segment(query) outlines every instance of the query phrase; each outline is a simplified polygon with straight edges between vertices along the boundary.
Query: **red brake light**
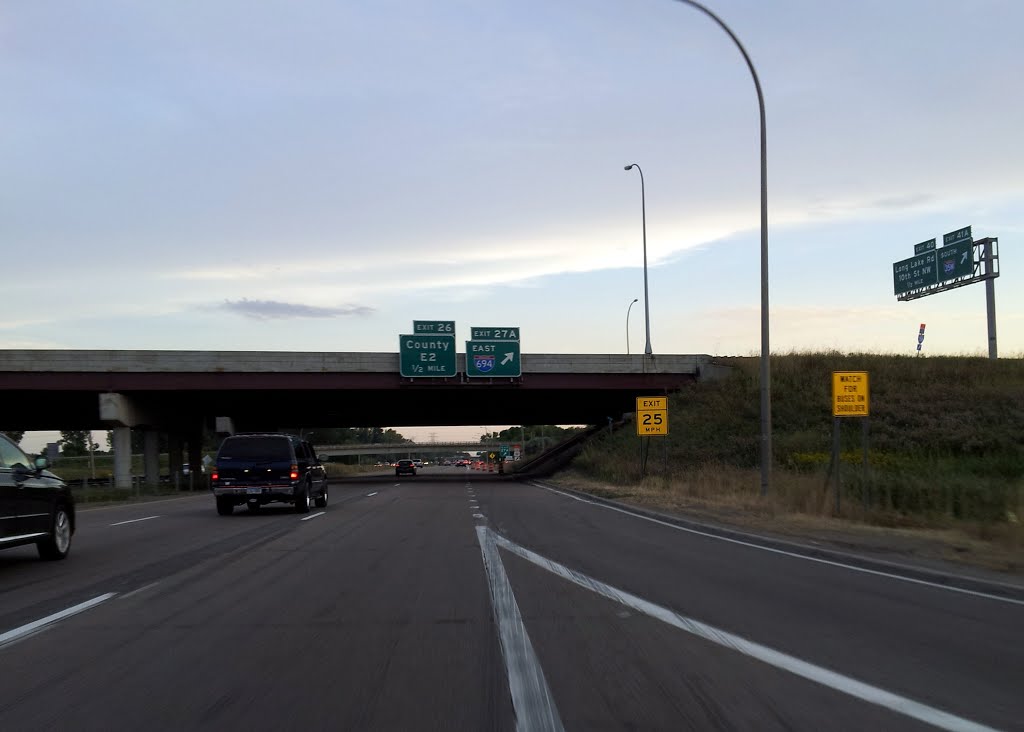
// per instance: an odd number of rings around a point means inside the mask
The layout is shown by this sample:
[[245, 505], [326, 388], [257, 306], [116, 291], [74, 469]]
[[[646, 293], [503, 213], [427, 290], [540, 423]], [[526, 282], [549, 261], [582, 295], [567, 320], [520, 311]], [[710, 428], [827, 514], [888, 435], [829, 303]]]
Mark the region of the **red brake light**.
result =
[[216, 481], [220, 478], [218, 472], [214, 471], [211, 475], [211, 480]]
[[290, 466], [290, 480], [296, 480], [299, 478], [298, 467], [295, 463]]

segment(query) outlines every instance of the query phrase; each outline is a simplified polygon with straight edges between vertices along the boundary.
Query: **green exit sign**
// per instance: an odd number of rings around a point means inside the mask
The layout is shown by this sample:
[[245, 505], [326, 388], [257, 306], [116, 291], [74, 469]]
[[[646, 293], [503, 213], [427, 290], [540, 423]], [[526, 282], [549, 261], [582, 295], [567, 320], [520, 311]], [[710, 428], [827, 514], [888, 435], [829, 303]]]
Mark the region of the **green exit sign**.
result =
[[444, 334], [455, 335], [455, 321], [421, 320], [413, 320], [413, 331], [415, 335], [434, 334]]
[[925, 252], [916, 256], [893, 264], [894, 284], [894, 294], [898, 295], [911, 291], [935, 285], [938, 281], [935, 260], [936, 250]]
[[466, 346], [466, 377], [517, 377], [522, 376], [520, 346], [519, 341], [467, 341]]
[[456, 359], [455, 336], [443, 334], [409, 334], [400, 336], [399, 354], [400, 358], [400, 373], [402, 377], [419, 378], [440, 378], [456, 376]]
[[939, 282], [944, 282], [962, 277], [968, 277], [974, 274], [973, 240], [967, 239], [945, 247], [936, 251], [936, 268]]
[[932, 251], [936, 249], [936, 239], [932, 237], [932, 239], [916, 244], [914, 250], [916, 255], [924, 253], [928, 251]]
[[520, 329], [517, 327], [471, 327], [471, 340], [478, 341], [520, 341]]
[[963, 241], [972, 241], [972, 226], [968, 226], [943, 235], [943, 247]]

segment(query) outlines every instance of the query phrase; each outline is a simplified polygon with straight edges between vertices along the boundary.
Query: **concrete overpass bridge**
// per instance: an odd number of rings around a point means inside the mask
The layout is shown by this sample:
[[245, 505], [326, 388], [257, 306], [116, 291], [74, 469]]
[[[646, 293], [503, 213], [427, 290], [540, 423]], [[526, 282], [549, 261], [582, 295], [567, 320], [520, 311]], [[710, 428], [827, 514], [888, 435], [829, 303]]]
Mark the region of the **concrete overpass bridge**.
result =
[[457, 375], [443, 378], [409, 378], [400, 376], [398, 353], [184, 351], [0, 350], [0, 387], [4, 399], [0, 430], [111, 429], [114, 435], [115, 483], [130, 487], [130, 429], [141, 429], [145, 435], [146, 475], [157, 476], [158, 434], [168, 434], [172, 472], [180, 468], [183, 446], [187, 446], [188, 461], [195, 466], [200, 460], [203, 426], [222, 432], [327, 427], [368, 427], [485, 424], [597, 424], [635, 409], [635, 396], [665, 394], [686, 384], [719, 376], [726, 370], [707, 355], [522, 354], [522, 376], [514, 378], [466, 378], [464, 353], [457, 356]]

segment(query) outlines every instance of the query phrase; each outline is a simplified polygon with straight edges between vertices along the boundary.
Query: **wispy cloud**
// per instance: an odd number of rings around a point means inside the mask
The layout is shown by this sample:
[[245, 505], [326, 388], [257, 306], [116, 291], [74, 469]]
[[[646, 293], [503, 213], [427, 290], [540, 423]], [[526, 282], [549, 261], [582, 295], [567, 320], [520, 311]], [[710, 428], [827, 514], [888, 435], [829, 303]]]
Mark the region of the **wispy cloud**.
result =
[[369, 306], [353, 305], [348, 305], [340, 307], [322, 307], [296, 303], [290, 303], [267, 300], [251, 300], [245, 298], [235, 301], [226, 300], [216, 308], [257, 320], [291, 319], [300, 318], [330, 318], [350, 316], [365, 316], [374, 313], [375, 309]]

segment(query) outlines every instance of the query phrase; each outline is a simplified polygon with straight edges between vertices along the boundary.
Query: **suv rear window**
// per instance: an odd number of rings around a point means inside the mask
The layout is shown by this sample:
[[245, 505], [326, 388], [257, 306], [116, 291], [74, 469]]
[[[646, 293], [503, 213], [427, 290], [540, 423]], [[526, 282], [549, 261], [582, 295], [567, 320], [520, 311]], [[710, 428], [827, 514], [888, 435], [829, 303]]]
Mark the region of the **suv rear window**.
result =
[[218, 454], [218, 460], [263, 460], [286, 461], [292, 460], [292, 452], [289, 448], [289, 439], [280, 437], [253, 437], [249, 438], [228, 438], [222, 445]]

